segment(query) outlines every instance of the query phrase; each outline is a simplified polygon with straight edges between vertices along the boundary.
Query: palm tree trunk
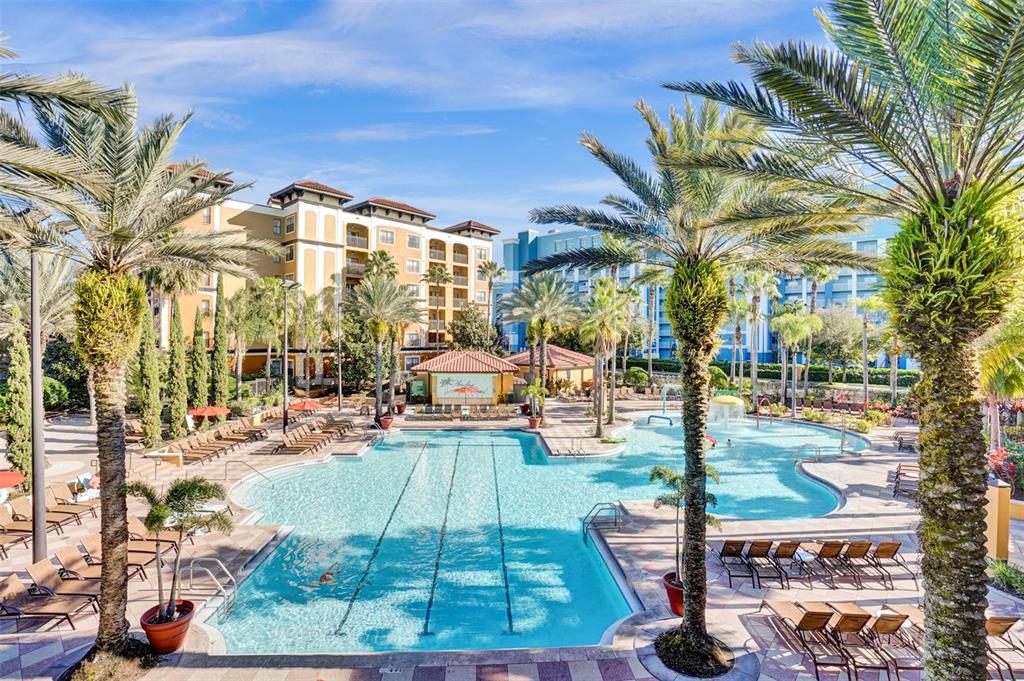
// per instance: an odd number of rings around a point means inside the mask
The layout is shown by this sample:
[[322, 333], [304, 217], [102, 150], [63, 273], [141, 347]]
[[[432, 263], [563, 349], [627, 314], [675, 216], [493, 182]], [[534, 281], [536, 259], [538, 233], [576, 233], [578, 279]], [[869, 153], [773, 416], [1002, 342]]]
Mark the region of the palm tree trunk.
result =
[[86, 384], [89, 403], [89, 420], [90, 426], [95, 428], [97, 425], [96, 402], [95, 383], [95, 373], [93, 369], [89, 369], [87, 373], [87, 379]]
[[627, 363], [629, 347], [630, 336], [628, 327], [624, 335], [624, 342], [622, 360], [622, 371], [624, 375], [628, 368]]
[[383, 396], [383, 339], [380, 339], [375, 342], [375, 415], [378, 423], [383, 414], [382, 406]]
[[798, 367], [797, 354], [799, 349], [799, 345], [794, 345], [793, 350], [792, 373], [793, 395], [792, 394], [791, 418], [796, 418], [796, 414], [798, 395]]
[[161, 555], [161, 541], [158, 534], [154, 540], [156, 552], [156, 576], [158, 596], [158, 603], [159, 607], [157, 615], [162, 618], [166, 615], [166, 610], [164, 597], [165, 591], [163, 581], [163, 565]]
[[787, 405], [788, 389], [787, 373], [788, 361], [788, 348], [780, 347], [781, 364], [780, 369], [781, 397], [781, 403], [784, 408]]
[[236, 380], [236, 400], [241, 400], [242, 396], [242, 365], [244, 357], [244, 353], [241, 346], [241, 342], [236, 340], [234, 355], [234, 372]]
[[388, 412], [389, 416], [395, 414], [396, 385], [398, 378], [398, 340], [397, 333], [393, 330], [390, 336], [390, 367]]
[[611, 370], [609, 376], [609, 394], [607, 420], [607, 424], [612, 425], [614, 422], [615, 400], [616, 380], [616, 366], [617, 340], [612, 342], [611, 353]]
[[758, 326], [759, 316], [760, 294], [756, 292], [752, 295], [751, 308], [751, 327], [750, 331], [751, 361], [752, 400], [756, 410], [756, 408], [759, 398], [758, 364]]
[[539, 355], [540, 365], [539, 370], [542, 387], [547, 387], [547, 329], [543, 327], [547, 325], [544, 323], [542, 327], [539, 340]]
[[737, 351], [736, 344], [736, 334], [734, 331], [734, 336], [732, 344], [730, 362], [730, 369], [729, 380], [730, 384], [735, 384], [736, 372]]
[[122, 490], [126, 482], [125, 402], [126, 398], [124, 361], [94, 367], [94, 377], [97, 424], [97, 443], [100, 481], [100, 503], [101, 542], [103, 555], [100, 581], [99, 622], [95, 644], [102, 650], [115, 652], [124, 648], [130, 624], [126, 618], [128, 583], [127, 546], [128, 534], [126, 497]]
[[986, 679], [986, 645], [985, 612], [987, 604], [986, 547], [986, 451], [979, 395], [977, 353], [969, 343], [932, 339], [930, 345], [918, 344], [916, 355], [921, 367], [921, 379], [917, 387], [923, 408], [920, 414], [920, 462], [922, 470], [919, 495], [921, 519], [917, 534], [923, 555], [921, 569], [927, 589], [924, 596], [926, 663], [928, 679]]
[[536, 374], [536, 341], [532, 341], [529, 345], [529, 368], [530, 380], [532, 381]]
[[182, 548], [184, 541], [184, 530], [179, 530], [177, 543], [175, 553], [171, 583], [167, 606], [168, 617], [173, 620], [176, 609], [176, 604], [180, 578], [181, 566]]
[[1001, 430], [999, 406], [998, 395], [994, 392], [990, 391], [988, 395], [988, 409], [990, 426], [989, 449], [995, 449], [1001, 448]]
[[[809, 382], [813, 336], [812, 334], [809, 334], [806, 343], [806, 347], [804, 364], [805, 368], [804, 385], [804, 397], [807, 397], [809, 390]], [[816, 309], [818, 282], [812, 278], [811, 287], [811, 297], [809, 314], [814, 316]]]
[[653, 284], [649, 287], [648, 302], [648, 319], [649, 335], [647, 352], [648, 366], [648, 385], [652, 388], [654, 384], [653, 369], [653, 359], [655, 340], [656, 289]]
[[595, 351], [594, 380], [595, 407], [596, 425], [595, 436], [599, 438], [603, 437], [603, 409], [604, 405], [603, 392], [603, 380], [605, 360], [602, 353]]
[[896, 407], [896, 402], [898, 382], [897, 380], [898, 374], [898, 359], [899, 355], [896, 351], [897, 345], [897, 339], [894, 332], [892, 343], [892, 350], [890, 353], [890, 407]]
[[271, 376], [272, 348], [272, 343], [268, 340], [266, 351], [265, 372], [265, 378], [266, 384], [265, 389], [269, 390], [270, 386]]

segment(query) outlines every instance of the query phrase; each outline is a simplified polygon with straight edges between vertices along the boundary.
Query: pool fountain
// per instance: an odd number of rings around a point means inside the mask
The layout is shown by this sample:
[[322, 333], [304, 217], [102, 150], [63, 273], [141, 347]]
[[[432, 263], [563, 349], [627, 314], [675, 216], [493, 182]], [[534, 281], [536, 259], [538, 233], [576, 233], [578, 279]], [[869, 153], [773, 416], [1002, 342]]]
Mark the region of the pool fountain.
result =
[[745, 402], [740, 398], [733, 395], [719, 395], [711, 398], [709, 405], [708, 418], [710, 423], [728, 425], [730, 421], [744, 418], [745, 411]]

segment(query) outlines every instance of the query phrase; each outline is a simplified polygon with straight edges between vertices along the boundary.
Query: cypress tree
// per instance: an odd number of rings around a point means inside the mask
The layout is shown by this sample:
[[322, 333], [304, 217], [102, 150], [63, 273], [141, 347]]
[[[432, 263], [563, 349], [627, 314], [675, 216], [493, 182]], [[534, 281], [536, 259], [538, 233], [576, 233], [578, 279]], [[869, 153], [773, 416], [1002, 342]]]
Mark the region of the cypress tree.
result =
[[150, 449], [158, 446], [161, 439], [161, 418], [162, 412], [159, 358], [152, 321], [144, 319], [138, 354], [139, 366], [139, 374], [137, 390], [137, 396], [141, 417], [143, 433], [142, 435], [144, 448]]
[[180, 308], [176, 300], [173, 305], [171, 328], [168, 376], [169, 434], [173, 440], [185, 436], [187, 432], [186, 414], [188, 395], [187, 368], [185, 356], [185, 348]]
[[31, 446], [32, 409], [31, 400], [30, 367], [28, 345], [22, 325], [15, 319], [14, 329], [9, 338], [8, 397], [7, 436], [7, 457], [13, 467], [24, 474], [30, 483], [31, 480], [32, 457]]
[[207, 406], [209, 394], [209, 358], [207, 350], [202, 322], [203, 318], [201, 311], [197, 309], [189, 356], [190, 374], [190, 381], [188, 395], [188, 403], [190, 408], [198, 408]]
[[212, 354], [210, 370], [210, 395], [209, 404], [226, 407], [230, 389], [228, 359], [228, 336], [227, 329], [228, 323], [223, 282], [223, 275], [218, 275], [214, 324], [214, 332]]

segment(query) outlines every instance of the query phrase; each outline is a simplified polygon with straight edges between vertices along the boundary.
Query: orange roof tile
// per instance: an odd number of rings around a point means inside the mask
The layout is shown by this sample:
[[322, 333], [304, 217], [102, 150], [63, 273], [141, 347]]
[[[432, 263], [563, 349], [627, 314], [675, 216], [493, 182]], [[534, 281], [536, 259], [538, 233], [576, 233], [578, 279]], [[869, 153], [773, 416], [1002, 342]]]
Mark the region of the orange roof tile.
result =
[[410, 371], [419, 372], [446, 373], [509, 373], [518, 371], [518, 367], [510, 362], [489, 353], [480, 351], [452, 351], [427, 360], [411, 367]]
[[[570, 350], [556, 345], [548, 344], [546, 355], [548, 368], [576, 368], [593, 366], [594, 358], [588, 355]], [[529, 350], [510, 355], [506, 360], [520, 367], [529, 366]], [[535, 356], [537, 362], [541, 361], [537, 352]]]
[[472, 220], [466, 220], [466, 221], [453, 225], [444, 229], [443, 231], [450, 232], [457, 232], [469, 229], [472, 229], [492, 234], [499, 234], [500, 230], [491, 226]]
[[294, 182], [286, 187], [276, 191], [271, 194], [271, 199], [274, 199], [296, 188], [325, 194], [340, 198], [346, 201], [352, 199], [353, 195], [336, 188], [330, 186], [310, 179], [302, 179]]
[[[208, 179], [215, 177], [216, 173], [203, 168], [197, 168], [192, 174], [193, 176], [201, 178]], [[235, 183], [231, 178], [221, 178], [220, 182], [229, 185]], [[170, 163], [167, 167], [173, 170], [179, 168], [183, 164], [175, 163]]]
[[357, 210], [363, 207], [371, 206], [375, 206], [393, 209], [424, 217], [428, 219], [433, 219], [437, 215], [408, 204], [381, 197], [371, 197], [349, 207], [349, 210]]

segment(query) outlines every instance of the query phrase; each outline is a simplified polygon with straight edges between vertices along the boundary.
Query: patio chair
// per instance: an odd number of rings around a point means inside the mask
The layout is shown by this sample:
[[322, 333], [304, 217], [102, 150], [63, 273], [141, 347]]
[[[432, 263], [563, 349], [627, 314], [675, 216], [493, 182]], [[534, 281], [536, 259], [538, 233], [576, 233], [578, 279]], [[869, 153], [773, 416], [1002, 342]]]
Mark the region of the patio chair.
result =
[[756, 586], [761, 587], [763, 580], [778, 580], [782, 588], [788, 588], [788, 579], [781, 569], [774, 563], [770, 556], [770, 552], [773, 544], [773, 540], [752, 540], [744, 555], [744, 556], [755, 578]]
[[77, 507], [87, 507], [93, 509], [99, 508], [101, 502], [99, 498], [81, 499], [76, 499], [77, 495], [70, 483], [55, 483], [47, 487], [47, 495], [52, 497], [57, 503], [66, 504], [73, 504]]
[[81, 596], [98, 599], [100, 591], [100, 583], [96, 580], [74, 579], [63, 579], [49, 559], [43, 559], [27, 566], [26, 571], [38, 590], [49, 595]]
[[1024, 672], [1024, 644], [1011, 633], [1011, 628], [1020, 620], [1016, 617], [1008, 616], [989, 616], [985, 622], [990, 663], [997, 671], [1001, 680], [1008, 676], [1010, 680], [1017, 679]]
[[31, 521], [16, 520], [4, 504], [0, 504], [0, 530], [6, 535], [31, 535], [33, 530]]
[[827, 580], [832, 588], [836, 588], [836, 579], [844, 578], [853, 582], [856, 588], [862, 588], [861, 573], [844, 560], [841, 556], [846, 542], [838, 540], [829, 540], [815, 544], [810, 544], [809, 548], [813, 559], [805, 564]]
[[897, 681], [901, 679], [900, 672], [919, 671], [924, 669], [923, 654], [920, 646], [907, 634], [902, 630], [909, 617], [893, 612], [883, 612], [875, 617], [866, 630], [870, 641], [889, 662], [893, 667]]
[[891, 576], [872, 559], [870, 553], [872, 546], [872, 542], [865, 540], [856, 540], [847, 543], [845, 548], [840, 558], [856, 571], [862, 582], [866, 578], [870, 579], [876, 578], [882, 582], [884, 588], [891, 588]]
[[915, 591], [918, 587], [917, 576], [904, 559], [899, 553], [902, 543], [898, 541], [882, 541], [877, 545], [868, 557], [889, 579], [890, 587], [894, 588], [892, 571], [897, 569], [908, 575], [914, 582]]
[[[15, 520], [19, 520], [31, 523], [33, 516], [32, 504], [28, 496], [23, 496], [9, 501], [11, 508]], [[60, 514], [49, 512], [45, 512], [45, 522], [48, 532], [51, 528], [58, 534], [63, 534], [63, 525], [75, 520], [74, 516], [67, 514]], [[77, 523], [81, 524], [80, 518]]]
[[829, 623], [829, 631], [840, 651], [850, 665], [854, 679], [859, 679], [860, 672], [866, 670], [874, 670], [888, 674], [889, 660], [881, 652], [863, 633], [865, 627], [871, 619], [871, 615], [854, 604], [839, 604], [834, 606], [829, 605], [838, 612]]
[[62, 500], [58, 498], [56, 493], [52, 488], [53, 484], [44, 490], [46, 501], [46, 510], [55, 513], [62, 513], [73, 515], [80, 525], [82, 515], [90, 515], [95, 518], [97, 517], [96, 505], [86, 504], [78, 504], [69, 500]]
[[74, 596], [33, 596], [16, 575], [11, 574], [0, 583], [0, 618], [21, 620], [23, 619], [64, 620], [75, 630], [72, 618], [86, 608], [92, 607], [94, 611], [98, 612], [94, 599]]
[[[791, 577], [795, 576], [801, 579], [806, 579], [809, 588], [813, 589], [813, 584], [811, 580], [811, 571], [806, 568], [800, 551], [801, 541], [780, 541], [769, 556], [773, 563], [778, 567], [786, 582], [786, 588], [788, 588]], [[792, 573], [795, 567], [795, 574]]]
[[921, 637], [924, 635], [925, 615], [922, 608], [913, 604], [885, 604], [883, 608], [901, 615], [905, 615], [912, 629]]
[[733, 587], [733, 577], [741, 579], [750, 578], [753, 586], [757, 586], [756, 576], [744, 557], [743, 551], [746, 540], [725, 540], [717, 555], [727, 575], [730, 589]]
[[852, 678], [848, 661], [825, 628], [834, 617], [834, 612], [818, 603], [801, 604], [785, 601], [766, 600], [761, 603], [760, 610], [767, 607], [790, 635], [800, 646], [801, 650], [812, 662], [816, 679], [820, 680], [820, 668], [828, 668], [845, 671], [848, 677]]
[[[133, 545], [138, 542], [128, 541], [128, 547], [127, 562], [130, 570], [136, 568], [140, 571], [143, 581], [146, 577], [145, 567], [156, 561], [155, 551], [139, 551], [137, 546], [133, 551]], [[80, 542], [86, 554], [86, 563], [91, 566], [98, 566], [102, 564], [102, 549], [101, 538], [99, 533], [85, 536]]]
[[[154, 542], [158, 539], [162, 544], [166, 544], [173, 548], [177, 546], [178, 542], [178, 532], [175, 530], [161, 530], [158, 532], [149, 531], [141, 520], [134, 516], [128, 516], [128, 528], [130, 540]], [[194, 538], [191, 532], [187, 532], [185, 537], [190, 543], [194, 545]]]

